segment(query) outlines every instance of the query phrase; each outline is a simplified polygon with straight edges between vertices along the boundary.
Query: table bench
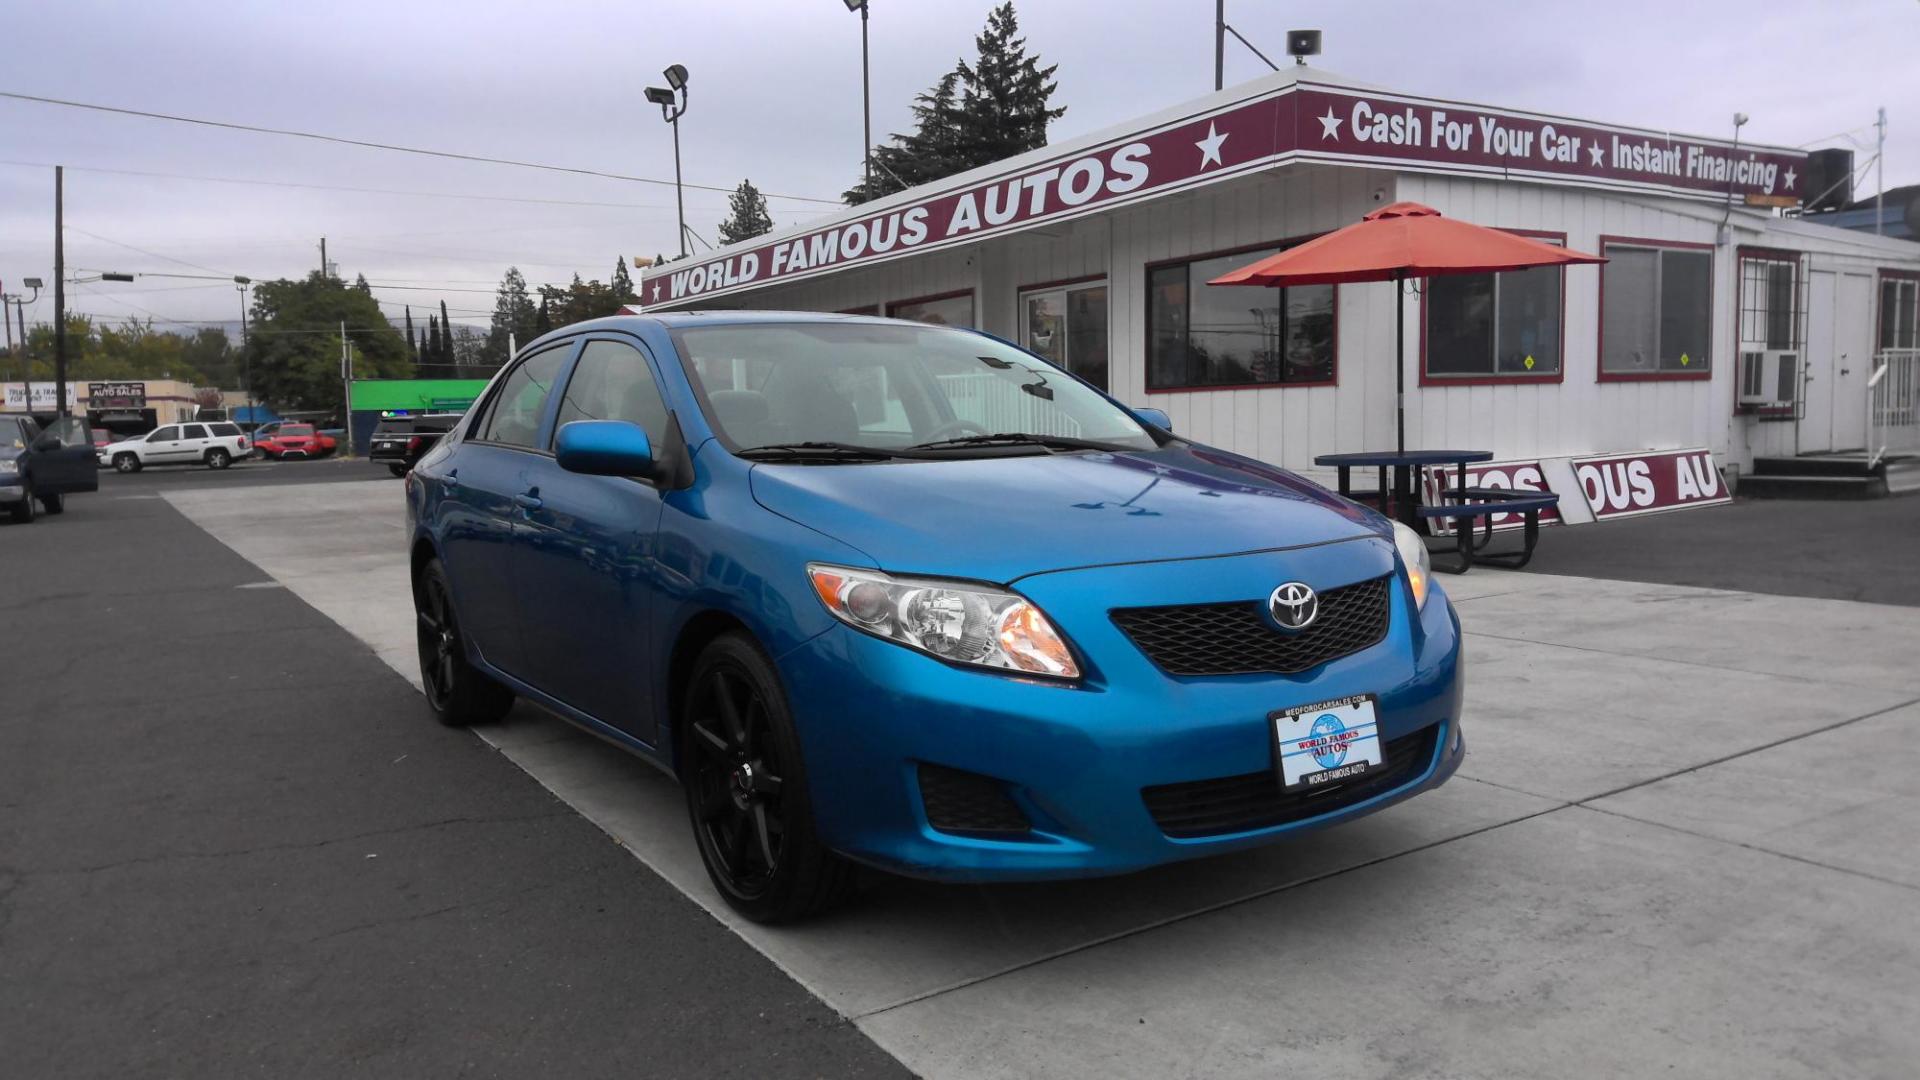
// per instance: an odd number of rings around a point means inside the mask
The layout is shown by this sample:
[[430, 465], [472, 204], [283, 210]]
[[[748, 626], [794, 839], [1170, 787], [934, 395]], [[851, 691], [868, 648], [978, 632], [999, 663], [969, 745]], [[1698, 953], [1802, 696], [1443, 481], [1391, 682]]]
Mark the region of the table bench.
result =
[[[1452, 522], [1458, 563], [1449, 566], [1435, 561], [1433, 568], [1454, 574], [1466, 573], [1477, 561], [1514, 569], [1527, 566], [1537, 543], [1540, 513], [1557, 506], [1558, 494], [1497, 488], [1458, 486], [1441, 491], [1442, 504], [1418, 507], [1415, 512], [1423, 520]], [[1492, 538], [1494, 515], [1517, 512], [1523, 516], [1523, 546], [1518, 552], [1482, 553]], [[1484, 530], [1479, 539], [1475, 538], [1474, 519], [1484, 519]]]

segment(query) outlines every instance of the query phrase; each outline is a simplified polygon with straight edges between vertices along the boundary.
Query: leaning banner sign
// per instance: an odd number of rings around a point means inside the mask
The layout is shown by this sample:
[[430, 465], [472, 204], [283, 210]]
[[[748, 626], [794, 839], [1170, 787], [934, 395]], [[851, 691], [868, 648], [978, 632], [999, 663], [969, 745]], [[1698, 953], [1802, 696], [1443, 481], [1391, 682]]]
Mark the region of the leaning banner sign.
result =
[[89, 406], [94, 409], [144, 409], [146, 405], [146, 387], [144, 382], [89, 382], [88, 387]]
[[[1550, 488], [1538, 461], [1510, 461], [1473, 464], [1466, 466], [1466, 486], [1530, 492], [1548, 492]], [[1427, 470], [1424, 476], [1424, 498], [1429, 505], [1440, 504], [1442, 490], [1454, 487], [1458, 477], [1452, 468]], [[1524, 514], [1492, 514], [1490, 520], [1495, 530], [1519, 527], [1524, 524]], [[1550, 507], [1539, 511], [1538, 520], [1542, 525], [1559, 523], [1562, 519], [1557, 509]]]
[[637, 259], [643, 308], [669, 307], [972, 242], [1081, 216], [1296, 161], [1387, 165], [1404, 171], [1460, 174], [1717, 200], [1738, 196], [1797, 199], [1807, 153], [1448, 102], [1303, 81], [1250, 89], [1242, 98], [1223, 95], [1144, 120], [1134, 130], [1094, 137], [972, 171], [844, 212], [832, 223], [746, 242], [700, 257], [652, 268]]
[[[5, 407], [12, 410], [26, 410], [51, 412], [57, 410], [56, 388], [53, 382], [37, 383], [4, 383], [4, 397]], [[67, 406], [72, 409], [77, 403], [77, 385], [69, 382], [66, 387]]]
[[1732, 499], [1706, 447], [1688, 449], [1617, 454], [1572, 459], [1573, 470], [1597, 521], [1668, 510], [1726, 503]]

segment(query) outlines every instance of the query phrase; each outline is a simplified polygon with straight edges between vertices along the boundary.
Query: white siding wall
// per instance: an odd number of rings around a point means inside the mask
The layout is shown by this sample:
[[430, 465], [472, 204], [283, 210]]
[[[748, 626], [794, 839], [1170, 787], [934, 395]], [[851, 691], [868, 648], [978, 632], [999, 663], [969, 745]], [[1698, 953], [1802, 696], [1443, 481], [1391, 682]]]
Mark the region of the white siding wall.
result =
[[[1573, 249], [1599, 253], [1602, 235], [1713, 244], [1722, 212], [1713, 205], [1482, 179], [1405, 175], [1356, 168], [1291, 167], [1069, 223], [734, 298], [726, 305], [833, 311], [972, 288], [981, 329], [1018, 340], [1017, 293], [1028, 285], [1104, 274], [1108, 277], [1112, 394], [1125, 403], [1163, 408], [1183, 435], [1321, 477], [1310, 462], [1318, 454], [1388, 448], [1394, 444], [1393, 285], [1341, 285], [1336, 298], [1337, 386], [1148, 393], [1145, 386], [1147, 264], [1300, 237], [1338, 228], [1391, 201], [1412, 199], [1478, 225], [1562, 232]], [[1408, 447], [1487, 449], [1501, 459], [1531, 459], [1624, 450], [1705, 445], [1724, 461], [1745, 465], [1755, 453], [1792, 452], [1793, 424], [1764, 424], [1734, 416], [1736, 279], [1735, 244], [1815, 251], [1814, 265], [1865, 272], [1897, 261], [1808, 233], [1784, 238], [1764, 222], [1738, 214], [1731, 244], [1715, 249], [1711, 374], [1707, 380], [1598, 381], [1600, 268], [1571, 266], [1565, 273], [1563, 380], [1534, 385], [1419, 386], [1420, 297], [1405, 296]]]

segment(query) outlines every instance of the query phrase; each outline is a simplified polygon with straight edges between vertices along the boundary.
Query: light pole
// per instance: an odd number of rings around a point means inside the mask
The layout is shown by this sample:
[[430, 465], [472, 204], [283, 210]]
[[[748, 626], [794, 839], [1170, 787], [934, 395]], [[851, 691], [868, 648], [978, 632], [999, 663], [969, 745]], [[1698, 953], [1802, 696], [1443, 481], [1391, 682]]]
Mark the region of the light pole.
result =
[[661, 106], [663, 119], [671, 125], [673, 132], [675, 167], [676, 204], [678, 213], [680, 255], [682, 259], [688, 255], [678, 131], [678, 121], [687, 108], [688, 95], [687, 91], [688, 71], [683, 65], [673, 64], [662, 73], [669, 84], [667, 88], [647, 87], [644, 92], [647, 101]]
[[870, 80], [868, 36], [869, 0], [843, 0], [849, 11], [858, 11], [861, 20], [863, 104], [863, 138], [864, 186], [871, 196], [872, 158]]
[[6, 321], [9, 317], [6, 310], [7, 303], [14, 307], [14, 317], [17, 321], [20, 356], [24, 365], [27, 355], [27, 341], [24, 320], [24, 305], [37, 302], [38, 296], [43, 287], [43, 279], [36, 277], [24, 277], [22, 281], [22, 286], [33, 290], [33, 297], [23, 298], [16, 294], [9, 296], [0, 293], [0, 321]]
[[255, 421], [254, 410], [255, 406], [251, 376], [251, 359], [248, 344], [248, 312], [247, 291], [252, 283], [250, 277], [235, 275], [233, 280], [241, 297], [241, 311], [242, 349], [244, 369], [243, 377], [247, 396], [248, 417], [249, 421]]

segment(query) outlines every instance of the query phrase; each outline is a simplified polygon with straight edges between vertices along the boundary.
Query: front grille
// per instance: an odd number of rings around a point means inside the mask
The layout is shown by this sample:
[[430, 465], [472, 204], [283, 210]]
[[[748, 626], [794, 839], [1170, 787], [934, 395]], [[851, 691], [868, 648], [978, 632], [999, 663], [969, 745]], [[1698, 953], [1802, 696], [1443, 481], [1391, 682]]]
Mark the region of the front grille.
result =
[[1294, 674], [1369, 647], [1384, 639], [1389, 626], [1391, 575], [1321, 592], [1317, 617], [1307, 629], [1296, 633], [1284, 632], [1267, 618], [1259, 601], [1119, 609], [1112, 612], [1113, 620], [1157, 666], [1172, 675]]
[[1441, 725], [1435, 723], [1422, 731], [1386, 741], [1383, 764], [1358, 776], [1313, 789], [1285, 790], [1274, 768], [1241, 775], [1143, 788], [1142, 797], [1157, 825], [1170, 838], [1192, 838], [1246, 831], [1302, 820], [1347, 807], [1398, 787], [1417, 777], [1432, 760]]
[[1031, 823], [1000, 782], [984, 775], [928, 764], [919, 764], [918, 780], [928, 821], [937, 830], [956, 834], [989, 835], [1025, 834], [1031, 830]]

